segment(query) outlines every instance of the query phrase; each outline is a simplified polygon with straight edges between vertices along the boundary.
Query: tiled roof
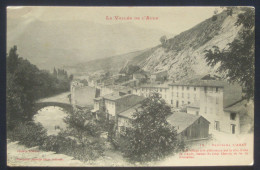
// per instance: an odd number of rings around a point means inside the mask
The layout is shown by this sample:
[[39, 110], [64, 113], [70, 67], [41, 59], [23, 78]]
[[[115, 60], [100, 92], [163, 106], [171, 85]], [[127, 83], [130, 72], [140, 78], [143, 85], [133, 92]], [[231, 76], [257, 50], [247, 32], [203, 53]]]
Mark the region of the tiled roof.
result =
[[102, 97], [105, 99], [112, 100], [117, 100], [123, 97], [124, 96], [124, 97], [127, 96], [127, 95], [120, 96], [118, 92], [115, 92], [108, 94]]
[[174, 113], [167, 118], [167, 121], [173, 126], [174, 126], [177, 131], [178, 134], [185, 130], [187, 128], [191, 125], [202, 116], [198, 116], [196, 115], [190, 114], [183, 112], [176, 112]]
[[138, 104], [134, 106], [118, 114], [118, 116], [125, 117], [126, 118], [133, 119], [133, 115], [139, 107], [140, 110], [141, 108], [140, 109], [141, 105], [142, 104]]
[[229, 106], [224, 109], [224, 111], [232, 112], [236, 113], [243, 114], [247, 112], [247, 110], [245, 106], [247, 103], [247, 101], [245, 100], [241, 100], [243, 101], [239, 101], [230, 106]]

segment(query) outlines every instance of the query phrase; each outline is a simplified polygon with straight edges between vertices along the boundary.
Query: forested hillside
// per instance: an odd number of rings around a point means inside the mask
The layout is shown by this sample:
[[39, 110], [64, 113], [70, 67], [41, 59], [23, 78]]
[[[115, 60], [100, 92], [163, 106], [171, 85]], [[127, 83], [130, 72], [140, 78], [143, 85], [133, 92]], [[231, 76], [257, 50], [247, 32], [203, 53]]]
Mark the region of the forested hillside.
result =
[[13, 123], [22, 119], [30, 120], [33, 113], [33, 108], [34, 104], [37, 99], [45, 97], [50, 96], [63, 92], [68, 91], [70, 86], [70, 82], [73, 76], [69, 76], [65, 70], [60, 69], [56, 70], [55, 68], [53, 73], [43, 70], [39, 70], [37, 67], [21, 57], [18, 56], [17, 51], [17, 47], [15, 46], [11, 48], [7, 57], [7, 82], [6, 95], [7, 117], [7, 124], [11, 127]]

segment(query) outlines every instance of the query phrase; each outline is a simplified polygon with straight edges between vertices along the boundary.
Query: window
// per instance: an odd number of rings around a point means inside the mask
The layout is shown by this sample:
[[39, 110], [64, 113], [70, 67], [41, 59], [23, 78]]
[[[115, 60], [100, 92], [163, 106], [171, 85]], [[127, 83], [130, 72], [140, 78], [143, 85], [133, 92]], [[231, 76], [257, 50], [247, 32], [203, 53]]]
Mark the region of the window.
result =
[[194, 87], [194, 91], [196, 91], [196, 87]]
[[171, 104], [173, 104], [173, 100], [171, 100]]
[[196, 115], [199, 115], [199, 111], [196, 111]]
[[216, 92], [218, 92], [218, 87], [216, 87]]
[[207, 93], [207, 87], [204, 87], [204, 92]]
[[187, 85], [187, 90], [189, 90], [189, 87]]
[[236, 118], [236, 113], [230, 113], [230, 120], [235, 120]]
[[198, 119], [198, 124], [200, 124], [200, 119]]
[[190, 104], [190, 101], [188, 101], [188, 104]]
[[162, 89], [160, 87], [160, 92], [162, 92]]

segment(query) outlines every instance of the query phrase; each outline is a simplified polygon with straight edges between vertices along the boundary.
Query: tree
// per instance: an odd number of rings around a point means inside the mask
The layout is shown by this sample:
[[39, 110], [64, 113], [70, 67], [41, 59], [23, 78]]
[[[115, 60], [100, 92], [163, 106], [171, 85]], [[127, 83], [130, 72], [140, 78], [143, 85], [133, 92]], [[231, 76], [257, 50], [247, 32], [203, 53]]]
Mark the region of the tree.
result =
[[[231, 82], [239, 82], [243, 88], [245, 93], [244, 98], [249, 99], [254, 99], [254, 84], [255, 70], [254, 66], [255, 46], [255, 12], [253, 8], [245, 7], [240, 9], [244, 12], [238, 15], [237, 21], [234, 25], [238, 26], [242, 25], [243, 27], [239, 33], [237, 38], [233, 42], [228, 44], [228, 48], [221, 50], [217, 46], [213, 46], [213, 49], [205, 50], [205, 57], [207, 62], [209, 66], [214, 66], [220, 64], [217, 71], [224, 73], [225, 78]], [[233, 11], [233, 8], [227, 8], [227, 15], [232, 15]]]
[[45, 97], [69, 90], [70, 82], [67, 76], [67, 72], [63, 70], [63, 79], [59, 79], [52, 74], [51, 75], [48, 71], [40, 70], [37, 67], [21, 57], [18, 56], [17, 51], [17, 47], [15, 46], [10, 49], [9, 53], [6, 58], [7, 62], [7, 86], [6, 90], [7, 122], [8, 128], [11, 129], [17, 124], [16, 122], [31, 120], [34, 113], [34, 104], [36, 100], [40, 98]]
[[102, 155], [104, 149], [103, 148], [104, 144], [102, 140], [100, 140], [101, 129], [100, 127], [92, 116], [90, 110], [91, 109], [88, 109], [84, 111], [82, 110], [78, 110], [70, 114], [68, 114], [68, 116], [64, 118], [64, 122], [68, 125], [67, 129], [63, 132], [62, 132], [64, 136], [74, 137], [79, 145], [78, 147], [81, 148], [80, 155], [86, 159], [94, 159], [99, 156]]
[[72, 73], [69, 77], [69, 80], [72, 81], [73, 79], [73, 75]]
[[176, 132], [172, 126], [168, 123], [166, 119], [171, 114], [171, 109], [159, 95], [158, 93], [154, 93], [153, 95], [142, 102], [140, 109], [140, 111], [136, 111], [133, 116], [135, 118], [132, 122], [132, 128], [128, 130], [128, 132], [126, 135], [126, 141], [129, 141], [126, 146], [126, 149], [123, 151], [125, 156], [130, 160], [136, 162], [144, 162], [158, 160], [172, 153], [176, 147], [177, 142], [176, 137]]
[[84, 145], [89, 142], [90, 142], [91, 137], [99, 137], [101, 130], [94, 120], [89, 109], [85, 110], [87, 111], [79, 110], [68, 115], [64, 120], [65, 124], [66, 122], [68, 126], [68, 133], [78, 139], [80, 143]]
[[165, 35], [161, 37], [160, 40], [160, 41], [163, 46], [165, 45], [167, 41], [167, 37]]
[[57, 71], [54, 66], [53, 73], [54, 77], [57, 77]]
[[14, 72], [16, 69], [18, 65], [18, 57], [17, 50], [17, 46], [15, 46], [11, 48], [8, 55], [7, 60], [7, 72], [14, 73]]

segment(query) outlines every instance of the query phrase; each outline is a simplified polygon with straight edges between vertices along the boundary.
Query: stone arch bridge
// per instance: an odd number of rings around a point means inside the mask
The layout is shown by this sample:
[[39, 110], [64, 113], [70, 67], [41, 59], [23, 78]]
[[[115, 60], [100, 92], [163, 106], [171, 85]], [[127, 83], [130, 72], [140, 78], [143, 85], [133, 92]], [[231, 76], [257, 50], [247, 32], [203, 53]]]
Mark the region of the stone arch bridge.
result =
[[39, 102], [35, 103], [34, 111], [35, 110], [36, 112], [41, 109], [45, 107], [51, 106], [55, 106], [63, 108], [64, 110], [70, 113], [73, 111], [73, 108], [71, 104], [58, 102]]

